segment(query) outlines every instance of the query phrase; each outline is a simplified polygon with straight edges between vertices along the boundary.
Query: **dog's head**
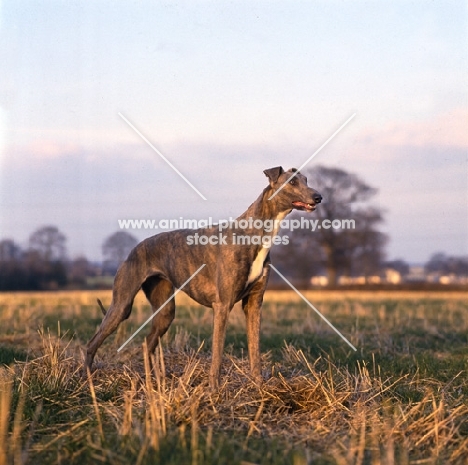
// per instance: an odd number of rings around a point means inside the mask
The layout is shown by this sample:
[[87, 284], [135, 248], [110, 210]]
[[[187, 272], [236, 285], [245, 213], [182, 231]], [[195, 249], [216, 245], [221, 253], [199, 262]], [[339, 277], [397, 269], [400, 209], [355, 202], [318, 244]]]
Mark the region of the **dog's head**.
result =
[[271, 191], [268, 195], [270, 200], [277, 202], [281, 210], [295, 209], [308, 212], [312, 212], [321, 201], [322, 197], [317, 191], [307, 185], [307, 178], [296, 169], [292, 168], [285, 172], [282, 167], [276, 167], [264, 170], [264, 174], [268, 177], [270, 183]]

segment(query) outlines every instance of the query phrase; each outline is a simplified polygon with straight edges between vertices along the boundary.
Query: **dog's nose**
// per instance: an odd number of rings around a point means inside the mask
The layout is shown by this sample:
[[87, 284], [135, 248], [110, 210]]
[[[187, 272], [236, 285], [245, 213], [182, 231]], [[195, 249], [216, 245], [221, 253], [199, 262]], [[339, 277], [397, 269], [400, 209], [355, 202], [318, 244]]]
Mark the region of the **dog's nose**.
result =
[[316, 204], [317, 204], [321, 203], [322, 199], [322, 196], [320, 194], [316, 193], [313, 195], [313, 199]]

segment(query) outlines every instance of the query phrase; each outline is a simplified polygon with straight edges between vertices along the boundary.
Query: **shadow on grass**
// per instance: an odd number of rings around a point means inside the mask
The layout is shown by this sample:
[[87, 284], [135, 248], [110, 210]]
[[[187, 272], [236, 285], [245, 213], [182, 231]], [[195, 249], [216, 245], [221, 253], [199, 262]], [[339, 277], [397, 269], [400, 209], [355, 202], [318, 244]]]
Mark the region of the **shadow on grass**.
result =
[[27, 352], [7, 347], [0, 347], [0, 365], [9, 365], [17, 361], [25, 361], [27, 358]]

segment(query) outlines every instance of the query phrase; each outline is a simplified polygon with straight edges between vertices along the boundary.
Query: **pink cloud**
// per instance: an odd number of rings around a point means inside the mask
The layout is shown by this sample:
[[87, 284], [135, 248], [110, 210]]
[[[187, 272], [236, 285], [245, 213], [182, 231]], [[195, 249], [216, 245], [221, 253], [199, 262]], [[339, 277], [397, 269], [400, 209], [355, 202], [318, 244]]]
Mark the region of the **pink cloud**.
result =
[[36, 140], [25, 147], [22, 151], [24, 153], [28, 153], [32, 156], [37, 159], [55, 159], [65, 155], [65, 156], [71, 153], [75, 153], [79, 150], [79, 146], [75, 144], [69, 143], [64, 143], [56, 142], [48, 140]]
[[383, 147], [399, 147], [403, 146], [424, 147], [434, 146], [445, 147], [468, 148], [468, 110], [464, 108], [459, 108], [449, 112], [442, 114], [431, 120], [407, 123], [403, 122], [396, 122], [390, 123], [378, 131], [372, 131], [368, 130], [360, 135], [357, 140], [358, 143]]

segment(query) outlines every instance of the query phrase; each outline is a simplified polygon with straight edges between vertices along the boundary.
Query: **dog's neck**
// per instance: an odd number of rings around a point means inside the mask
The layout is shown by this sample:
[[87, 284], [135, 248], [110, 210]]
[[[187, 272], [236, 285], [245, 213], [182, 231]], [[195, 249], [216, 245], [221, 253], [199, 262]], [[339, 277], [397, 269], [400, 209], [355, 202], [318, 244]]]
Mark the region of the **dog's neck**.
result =
[[279, 218], [283, 218], [292, 211], [292, 208], [284, 210], [280, 208], [275, 198], [268, 200], [274, 190], [269, 186], [267, 186], [256, 200], [256, 201], [251, 204], [246, 211], [237, 218], [236, 220], [253, 218], [254, 219], [263, 219], [261, 220], [271, 219], [275, 220]]

